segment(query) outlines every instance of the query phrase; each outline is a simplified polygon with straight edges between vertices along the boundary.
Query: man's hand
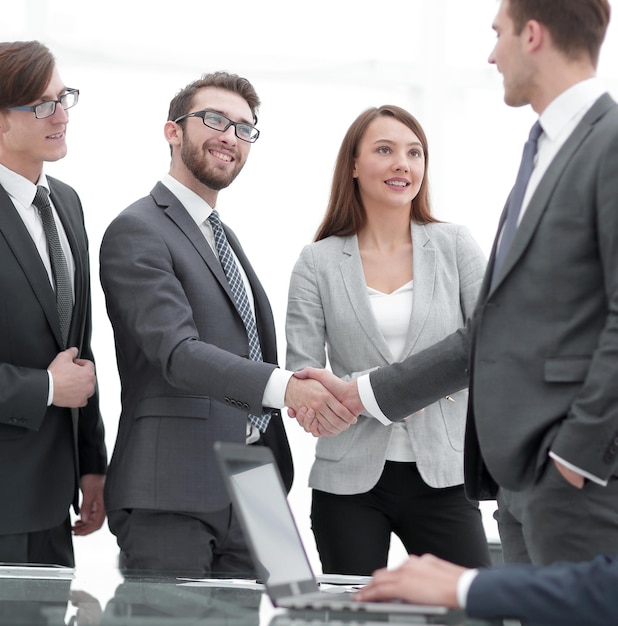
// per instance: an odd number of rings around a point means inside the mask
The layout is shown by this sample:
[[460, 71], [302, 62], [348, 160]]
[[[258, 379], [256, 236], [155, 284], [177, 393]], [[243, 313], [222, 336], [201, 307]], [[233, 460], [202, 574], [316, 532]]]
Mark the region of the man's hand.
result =
[[467, 569], [427, 554], [420, 557], [412, 556], [401, 566], [392, 570], [382, 569], [374, 572], [372, 581], [354, 595], [354, 600], [365, 601], [387, 601], [398, 600], [410, 603], [438, 605], [453, 608], [459, 608], [456, 595], [458, 579]]
[[77, 358], [78, 352], [77, 348], [73, 347], [58, 354], [47, 368], [52, 376], [54, 390], [52, 404], [59, 407], [76, 408], [85, 406], [95, 390], [96, 378], [94, 364], [90, 361]]
[[[347, 429], [352, 424], [357, 422], [356, 415], [351, 412], [329, 391], [320, 382], [309, 378], [303, 379], [299, 376], [294, 375], [290, 379], [287, 386], [285, 396], [285, 403], [289, 410], [289, 414], [293, 417], [300, 413], [303, 418], [297, 420], [307, 432], [311, 432], [315, 436], [334, 436]], [[302, 408], [308, 409], [301, 413]]]
[[585, 481], [583, 476], [567, 467], [555, 459], [552, 459], [558, 471], [566, 481], [574, 487], [581, 490], [584, 486]]
[[346, 381], [342, 380], [326, 369], [308, 367], [293, 374], [297, 378], [305, 379], [310, 378], [318, 381], [340, 401], [352, 413], [357, 416], [364, 410], [358, 391], [356, 380]]
[[96, 474], [84, 474], [80, 481], [80, 488], [82, 492], [82, 502], [80, 508], [80, 518], [75, 523], [73, 527], [73, 534], [81, 536], [87, 535], [99, 529], [102, 525], [105, 519], [105, 511], [103, 499], [103, 491], [105, 476]]

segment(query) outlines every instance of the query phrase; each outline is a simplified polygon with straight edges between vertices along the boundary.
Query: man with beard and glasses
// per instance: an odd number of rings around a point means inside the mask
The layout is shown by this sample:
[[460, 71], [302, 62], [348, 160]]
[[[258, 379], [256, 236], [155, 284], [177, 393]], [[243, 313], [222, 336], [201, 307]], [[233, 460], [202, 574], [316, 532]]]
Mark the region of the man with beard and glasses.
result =
[[269, 446], [273, 451], [288, 491], [293, 479], [292, 459], [280, 412], [284, 406], [299, 408], [308, 402], [330, 426], [332, 436], [356, 419], [316, 381], [300, 381], [278, 368], [273, 317], [268, 298], [233, 232], [222, 225], [215, 210], [218, 192], [232, 183], [244, 165], [251, 147], [258, 137], [256, 110], [261, 102], [249, 80], [224, 72], [209, 73], [185, 87], [172, 99], [164, 132], [171, 149], [171, 169], [147, 196], [134, 203], [112, 221], [103, 239], [100, 256], [101, 280], [113, 329], [122, 391], [122, 408], [117, 439], [110, 466], [105, 494], [110, 529], [119, 542], [121, 567], [126, 573], [143, 571], [208, 576], [254, 576], [253, 566], [215, 460], [213, 445], [218, 440]]

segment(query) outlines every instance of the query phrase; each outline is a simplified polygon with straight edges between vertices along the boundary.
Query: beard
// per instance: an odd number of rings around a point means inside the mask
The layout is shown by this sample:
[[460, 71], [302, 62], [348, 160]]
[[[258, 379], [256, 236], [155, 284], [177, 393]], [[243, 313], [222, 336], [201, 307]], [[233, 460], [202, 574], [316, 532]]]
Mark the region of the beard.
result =
[[237, 158], [234, 162], [234, 169], [223, 171], [207, 164], [205, 154], [207, 150], [206, 142], [200, 147], [186, 140], [182, 145], [181, 152], [181, 158], [186, 167], [195, 178], [202, 184], [214, 191], [218, 191], [227, 187], [233, 182], [244, 166], [244, 162], [240, 162]]

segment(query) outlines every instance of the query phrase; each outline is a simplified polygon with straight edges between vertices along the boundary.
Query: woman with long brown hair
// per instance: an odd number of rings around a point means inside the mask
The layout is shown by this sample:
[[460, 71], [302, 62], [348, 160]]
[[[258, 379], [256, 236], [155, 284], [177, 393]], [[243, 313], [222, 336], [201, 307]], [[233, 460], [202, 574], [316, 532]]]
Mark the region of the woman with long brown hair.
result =
[[[287, 370], [329, 366], [336, 375], [348, 380], [425, 348], [462, 326], [474, 306], [485, 268], [485, 257], [467, 229], [459, 225], [440, 222], [431, 213], [427, 175], [429, 155], [426, 135], [415, 117], [398, 106], [385, 106], [365, 110], [346, 132], [337, 158], [329, 203], [314, 242], [303, 249], [290, 280], [287, 320]], [[400, 538], [409, 553], [431, 553], [467, 567], [489, 565], [490, 559], [478, 503], [468, 501], [464, 493], [462, 456], [467, 394], [465, 389], [434, 404], [396, 424], [383, 424], [375, 418], [360, 415], [357, 423], [336, 437], [319, 439], [309, 481], [312, 490], [312, 526], [324, 573], [367, 575], [386, 565], [392, 532]]]

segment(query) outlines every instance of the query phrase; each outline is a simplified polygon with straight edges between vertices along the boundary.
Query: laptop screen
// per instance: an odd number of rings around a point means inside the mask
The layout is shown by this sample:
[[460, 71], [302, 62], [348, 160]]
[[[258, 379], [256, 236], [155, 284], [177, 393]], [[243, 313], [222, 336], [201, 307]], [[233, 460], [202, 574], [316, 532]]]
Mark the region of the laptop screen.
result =
[[277, 468], [268, 448], [243, 446], [241, 458], [234, 458], [234, 449], [226, 445], [223, 450], [219, 445], [218, 455], [223, 463], [231, 496], [249, 543], [259, 564], [258, 576], [270, 587], [315, 579], [298, 533]]

